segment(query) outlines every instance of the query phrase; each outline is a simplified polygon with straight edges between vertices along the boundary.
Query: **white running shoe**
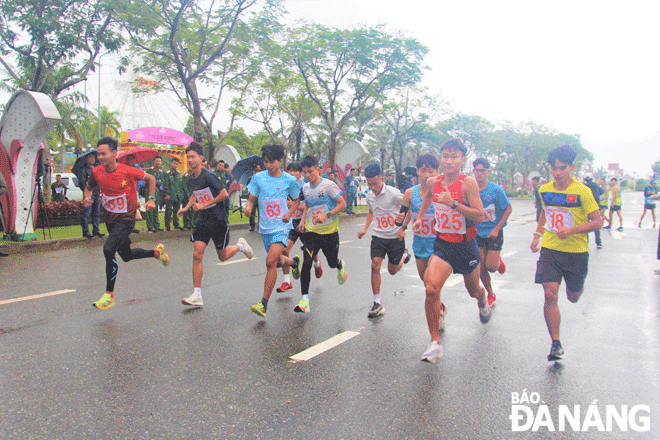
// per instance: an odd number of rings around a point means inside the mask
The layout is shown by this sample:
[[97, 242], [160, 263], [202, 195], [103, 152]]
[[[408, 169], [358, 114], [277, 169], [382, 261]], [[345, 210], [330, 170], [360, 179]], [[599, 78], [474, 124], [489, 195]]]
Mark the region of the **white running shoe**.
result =
[[199, 307], [203, 306], [203, 301], [201, 296], [196, 295], [193, 293], [187, 298], [185, 298], [181, 300], [182, 304], [190, 306], [195, 306]]
[[242, 237], [238, 239], [238, 244], [242, 244], [244, 247], [243, 252], [245, 256], [249, 259], [253, 258], [253, 250], [251, 247], [243, 237]]
[[431, 345], [428, 348], [421, 356], [421, 361], [426, 361], [434, 364], [436, 360], [442, 358], [443, 354], [443, 349], [441, 345], [438, 341], [432, 341]]

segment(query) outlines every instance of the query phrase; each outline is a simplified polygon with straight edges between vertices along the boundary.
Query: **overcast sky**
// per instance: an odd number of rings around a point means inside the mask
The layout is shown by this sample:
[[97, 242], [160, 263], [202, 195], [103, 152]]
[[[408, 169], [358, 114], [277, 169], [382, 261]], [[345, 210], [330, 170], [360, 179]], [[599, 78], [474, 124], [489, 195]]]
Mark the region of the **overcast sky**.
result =
[[[424, 84], [452, 99], [455, 110], [497, 121], [507, 119], [520, 122], [530, 119], [548, 124], [565, 133], [581, 135], [584, 146], [594, 152], [596, 166], [618, 161], [627, 172], [637, 172], [641, 178], [650, 173], [650, 164], [660, 159], [660, 140], [658, 122], [660, 118], [660, 25], [660, 1], [613, 2], [601, 1], [463, 1], [285, 0], [291, 19], [302, 18], [337, 27], [353, 27], [363, 24], [388, 24], [394, 29], [404, 30], [431, 49], [427, 59], [432, 70], [426, 73]], [[634, 145], [635, 154], [625, 147]]]

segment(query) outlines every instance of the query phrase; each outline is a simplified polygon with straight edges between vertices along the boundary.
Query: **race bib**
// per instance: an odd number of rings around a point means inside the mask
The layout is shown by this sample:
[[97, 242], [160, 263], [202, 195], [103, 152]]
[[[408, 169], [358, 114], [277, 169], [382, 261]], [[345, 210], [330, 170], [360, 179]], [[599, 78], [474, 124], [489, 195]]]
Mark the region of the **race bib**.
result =
[[114, 197], [110, 197], [103, 195], [101, 200], [104, 208], [107, 212], [114, 213], [127, 213], [127, 199], [125, 194]]
[[[295, 220], [303, 219], [302, 218], [303, 208], [298, 208], [293, 214], [291, 218]], [[302, 203], [299, 205], [302, 206]]]
[[571, 228], [574, 224], [574, 219], [573, 215], [571, 211], [567, 209], [558, 207], [549, 207], [544, 207], [546, 219], [545, 229], [552, 231], [557, 232], [560, 227], [565, 228]]
[[423, 216], [417, 216], [413, 221], [413, 222], [420, 218], [422, 225], [419, 233], [415, 233], [416, 236], [426, 238], [430, 238], [435, 237], [435, 233], [433, 227], [434, 216], [431, 214], [427, 214]]
[[486, 217], [486, 221], [495, 221], [496, 217], [495, 212], [495, 206], [494, 204], [490, 204], [489, 206], [484, 209], [484, 212]]
[[435, 212], [435, 230], [439, 233], [466, 234], [466, 221], [464, 216], [457, 211], [443, 204], [434, 204]]
[[376, 224], [374, 227], [375, 230], [381, 232], [390, 232], [397, 228], [395, 221], [396, 214], [389, 212], [383, 212], [381, 213], [375, 213]]
[[288, 212], [286, 205], [286, 199], [281, 199], [277, 200], [268, 201], [261, 203], [263, 212], [266, 218], [278, 218]]
[[63, 188], [61, 187], [57, 187], [55, 190], [57, 194], [61, 194], [63, 192]]
[[327, 207], [324, 203], [323, 205], [314, 206], [308, 210], [308, 219], [310, 228], [318, 227], [330, 224], [332, 221], [332, 217], [328, 215], [326, 221], [321, 223], [319, 220], [319, 214], [328, 213]]
[[[205, 189], [195, 190], [194, 189], [193, 193], [195, 196], [197, 203], [207, 203], [213, 200], [214, 198], [210, 189], [211, 188], [203, 188]], [[214, 203], [210, 205], [202, 209], [208, 209], [216, 205], [216, 203]]]

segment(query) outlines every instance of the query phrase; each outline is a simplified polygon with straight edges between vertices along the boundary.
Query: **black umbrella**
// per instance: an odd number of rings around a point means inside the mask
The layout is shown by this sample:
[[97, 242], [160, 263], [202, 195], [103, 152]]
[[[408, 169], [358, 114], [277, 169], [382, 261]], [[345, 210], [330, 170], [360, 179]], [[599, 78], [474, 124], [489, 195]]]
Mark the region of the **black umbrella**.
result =
[[257, 155], [253, 155], [246, 158], [239, 160], [235, 165], [232, 171], [232, 175], [237, 182], [242, 185], [246, 185], [248, 180], [254, 173], [254, 168], [260, 166], [262, 170], [265, 169], [264, 162], [262, 157]]
[[100, 165], [97, 155], [97, 150], [90, 150], [77, 158], [75, 163], [72, 168], [71, 172], [77, 176], [78, 176], [80, 172], [85, 166], [87, 162], [87, 157], [92, 153], [95, 157], [95, 161], [94, 166]]

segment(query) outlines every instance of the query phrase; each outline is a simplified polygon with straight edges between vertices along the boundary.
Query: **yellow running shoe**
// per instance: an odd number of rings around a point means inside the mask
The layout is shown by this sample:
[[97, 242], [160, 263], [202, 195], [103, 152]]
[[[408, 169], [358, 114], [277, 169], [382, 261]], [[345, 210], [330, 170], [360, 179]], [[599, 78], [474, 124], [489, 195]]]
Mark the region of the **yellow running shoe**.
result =
[[266, 309], [261, 301], [260, 302], [252, 306], [251, 307], [251, 311], [261, 317], [266, 318]]
[[347, 274], [346, 272], [345, 265], [346, 263], [342, 261], [341, 263], [342, 265], [341, 269], [339, 269], [337, 275], [338, 279], [338, 283], [341, 285], [345, 283], [347, 278]]
[[164, 267], [168, 266], [170, 262], [169, 256], [165, 253], [165, 248], [163, 244], [159, 243], [155, 248], [154, 250], [159, 252], [159, 256], [158, 258], [162, 263]]
[[114, 306], [114, 299], [110, 294], [106, 293], [104, 293], [104, 294], [99, 300], [94, 303], [93, 302], [93, 306], [101, 310], [105, 310], [113, 306]]

